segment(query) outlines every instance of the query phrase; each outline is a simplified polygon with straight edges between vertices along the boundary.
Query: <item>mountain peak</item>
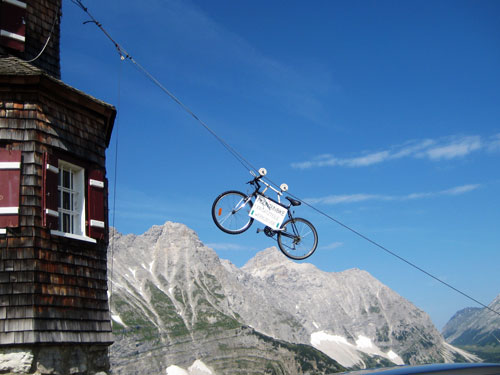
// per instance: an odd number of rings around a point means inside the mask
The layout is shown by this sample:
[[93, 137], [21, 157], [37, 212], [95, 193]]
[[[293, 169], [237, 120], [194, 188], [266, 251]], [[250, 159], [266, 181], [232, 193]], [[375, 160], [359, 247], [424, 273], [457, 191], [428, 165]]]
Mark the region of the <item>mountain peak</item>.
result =
[[326, 274], [311, 263], [299, 263], [290, 259], [275, 247], [271, 247], [258, 253], [241, 268], [242, 271], [260, 279], [265, 279], [269, 278], [273, 279], [277, 278], [292, 279], [299, 277], [308, 277], [307, 275], [313, 275]]
[[152, 243], [157, 242], [160, 238], [168, 236], [182, 237], [186, 237], [195, 240], [199, 241], [198, 235], [184, 224], [168, 221], [161, 225], [154, 225], [142, 234], [137, 235], [135, 234], [123, 234], [119, 232], [116, 228], [110, 226], [110, 239], [117, 241], [123, 237], [129, 237], [133, 239], [142, 238]]
[[183, 236], [198, 240], [198, 236], [194, 231], [183, 224], [169, 221], [168, 221], [161, 225], [154, 225], [147, 231], [142, 235], [156, 242], [160, 237], [175, 235], [176, 237]]
[[247, 269], [245, 270], [254, 269], [260, 269], [270, 267], [274, 267], [280, 265], [285, 265], [293, 262], [289, 259], [281, 252], [275, 247], [271, 247], [266, 249], [259, 252], [244, 265], [242, 269]]

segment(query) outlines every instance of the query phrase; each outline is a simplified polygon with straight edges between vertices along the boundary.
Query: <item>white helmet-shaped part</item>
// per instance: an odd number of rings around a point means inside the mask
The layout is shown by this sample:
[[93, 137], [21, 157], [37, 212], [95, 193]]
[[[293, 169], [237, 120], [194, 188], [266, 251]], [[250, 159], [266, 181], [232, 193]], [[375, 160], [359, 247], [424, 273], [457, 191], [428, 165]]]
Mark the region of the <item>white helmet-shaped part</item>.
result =
[[284, 183], [280, 185], [280, 189], [284, 192], [288, 190], [288, 185], [285, 183]]
[[267, 174], [267, 170], [265, 168], [261, 168], [259, 169], [259, 173], [261, 176], [265, 176]]

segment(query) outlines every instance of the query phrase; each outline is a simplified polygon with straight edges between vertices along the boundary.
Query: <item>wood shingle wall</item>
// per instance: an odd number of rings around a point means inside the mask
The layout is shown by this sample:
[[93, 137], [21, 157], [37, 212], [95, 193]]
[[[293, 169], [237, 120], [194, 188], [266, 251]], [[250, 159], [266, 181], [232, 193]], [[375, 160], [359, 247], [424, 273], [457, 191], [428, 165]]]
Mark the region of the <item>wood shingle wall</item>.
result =
[[44, 224], [43, 193], [44, 159], [46, 154], [56, 153], [71, 160], [77, 160], [90, 168], [101, 170], [105, 173], [105, 150], [108, 145], [115, 114], [114, 108], [74, 89], [17, 59], [11, 58], [0, 58], [0, 149], [22, 150], [19, 216], [19, 227], [7, 228], [6, 234], [0, 234], [0, 345], [43, 343], [108, 343], [112, 341], [107, 292], [106, 255], [108, 239], [107, 206], [106, 205], [105, 235], [94, 243], [55, 235]]

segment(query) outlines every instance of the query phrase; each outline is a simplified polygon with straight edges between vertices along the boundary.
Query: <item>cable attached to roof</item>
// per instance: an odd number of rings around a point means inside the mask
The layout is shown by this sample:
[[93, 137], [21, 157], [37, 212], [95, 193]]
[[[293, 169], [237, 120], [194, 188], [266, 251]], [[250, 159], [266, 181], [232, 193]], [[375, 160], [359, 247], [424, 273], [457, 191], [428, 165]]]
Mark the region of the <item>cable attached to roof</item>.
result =
[[42, 56], [42, 55], [45, 51], [53, 34], [56, 23], [60, 16], [60, 13], [56, 13], [55, 17], [54, 15], [54, 20], [48, 37], [43, 47], [37, 56], [30, 60], [23, 60], [26, 61], [24, 62], [31, 63], [35, 61]]

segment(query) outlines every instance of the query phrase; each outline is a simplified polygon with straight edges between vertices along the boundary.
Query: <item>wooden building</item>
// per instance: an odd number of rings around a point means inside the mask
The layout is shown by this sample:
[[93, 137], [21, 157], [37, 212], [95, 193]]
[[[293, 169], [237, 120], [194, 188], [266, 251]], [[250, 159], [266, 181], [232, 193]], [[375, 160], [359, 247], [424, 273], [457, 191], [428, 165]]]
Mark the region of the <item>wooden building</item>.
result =
[[[105, 163], [105, 151], [109, 143], [116, 112], [114, 107], [69, 86], [60, 80], [59, 59], [59, 24], [61, 13], [61, 0], [34, 0], [26, 2], [15, 0], [0, 0], [0, 259], [0, 372], [95, 374], [109, 369], [107, 350], [112, 341], [107, 289], [108, 202]], [[5, 358], [21, 358], [13, 369], [6, 365]], [[35, 61], [27, 62], [39, 54], [48, 39], [47, 47]]]

